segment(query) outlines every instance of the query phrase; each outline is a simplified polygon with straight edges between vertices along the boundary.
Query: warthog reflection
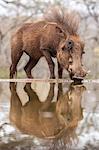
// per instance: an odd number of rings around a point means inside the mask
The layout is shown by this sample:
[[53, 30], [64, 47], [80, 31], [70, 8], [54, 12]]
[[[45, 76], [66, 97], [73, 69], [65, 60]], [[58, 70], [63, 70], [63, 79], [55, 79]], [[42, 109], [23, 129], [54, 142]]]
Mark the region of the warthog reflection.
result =
[[35, 135], [36, 137], [43, 138], [47, 138], [51, 139], [61, 137], [64, 133], [66, 131], [65, 135], [66, 134], [73, 136], [72, 135], [71, 133], [74, 133], [76, 126], [77, 128], [78, 121], [82, 119], [82, 115], [81, 100], [83, 92], [86, 88], [82, 85], [75, 85], [71, 84], [65, 94], [63, 94], [63, 90], [62, 85], [61, 83], [58, 84], [58, 88], [57, 101], [55, 102], [52, 101], [54, 96], [54, 89], [55, 85], [54, 83], [50, 83], [50, 89], [47, 97], [45, 102], [41, 102], [38, 97], [36, 92], [31, 88], [31, 84], [27, 82], [23, 90], [27, 93], [29, 100], [23, 107], [20, 98], [18, 95], [17, 90], [15, 83], [11, 83], [10, 85], [11, 95], [11, 99], [10, 118], [11, 122], [16, 125], [17, 128], [22, 132], [31, 135]]

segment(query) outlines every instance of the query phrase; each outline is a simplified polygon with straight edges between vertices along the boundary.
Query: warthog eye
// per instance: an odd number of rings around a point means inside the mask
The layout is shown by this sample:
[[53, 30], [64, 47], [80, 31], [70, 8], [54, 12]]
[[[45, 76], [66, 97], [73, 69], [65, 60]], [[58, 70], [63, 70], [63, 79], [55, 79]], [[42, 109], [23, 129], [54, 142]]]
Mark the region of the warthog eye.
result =
[[60, 27], [56, 26], [56, 28], [59, 33], [63, 33], [62, 29]]
[[73, 46], [74, 46], [74, 42], [72, 40], [68, 40], [66, 43], [66, 45], [62, 47], [62, 49], [63, 51], [68, 50], [72, 50]]
[[73, 48], [74, 44], [75, 43], [71, 40], [68, 40], [67, 43], [67, 49], [70, 50]]

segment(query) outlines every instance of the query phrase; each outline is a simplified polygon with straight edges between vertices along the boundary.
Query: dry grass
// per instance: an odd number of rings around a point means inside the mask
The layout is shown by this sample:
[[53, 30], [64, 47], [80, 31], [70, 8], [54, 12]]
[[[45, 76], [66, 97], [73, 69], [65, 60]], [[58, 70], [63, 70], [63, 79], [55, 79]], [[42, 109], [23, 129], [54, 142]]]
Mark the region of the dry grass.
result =
[[[0, 79], [9, 79], [9, 68], [5, 68], [4, 67], [0, 68]], [[21, 79], [19, 78], [25, 78], [26, 76], [24, 71], [21, 71], [17, 73], [17, 78]]]

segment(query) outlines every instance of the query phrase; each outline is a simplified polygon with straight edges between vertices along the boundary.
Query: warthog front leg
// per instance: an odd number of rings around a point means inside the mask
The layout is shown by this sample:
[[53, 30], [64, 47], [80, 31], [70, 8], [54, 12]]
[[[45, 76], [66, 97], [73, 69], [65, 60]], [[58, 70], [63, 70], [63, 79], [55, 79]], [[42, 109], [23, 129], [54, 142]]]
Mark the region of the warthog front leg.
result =
[[58, 61], [58, 78], [62, 78], [63, 69], [60, 65]]
[[44, 50], [46, 49], [42, 50], [43, 54], [45, 57], [47, 61], [50, 71], [50, 78], [55, 78], [54, 69], [55, 65], [51, 57], [50, 53], [46, 50]]

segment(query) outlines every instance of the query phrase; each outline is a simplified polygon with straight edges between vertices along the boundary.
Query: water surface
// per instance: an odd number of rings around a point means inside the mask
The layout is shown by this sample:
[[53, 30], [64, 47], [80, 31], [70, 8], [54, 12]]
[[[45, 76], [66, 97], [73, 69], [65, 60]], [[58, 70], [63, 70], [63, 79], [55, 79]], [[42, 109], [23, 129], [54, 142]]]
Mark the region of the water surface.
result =
[[28, 83], [26, 82], [9, 83], [7, 82], [0, 82], [0, 150], [21, 150], [25, 149], [30, 150], [89, 150], [98, 149], [99, 143], [99, 83], [93, 83], [75, 84], [67, 82], [59, 82], [59, 83], [39, 81], [33, 81]]

